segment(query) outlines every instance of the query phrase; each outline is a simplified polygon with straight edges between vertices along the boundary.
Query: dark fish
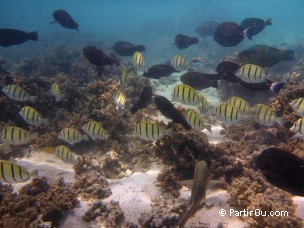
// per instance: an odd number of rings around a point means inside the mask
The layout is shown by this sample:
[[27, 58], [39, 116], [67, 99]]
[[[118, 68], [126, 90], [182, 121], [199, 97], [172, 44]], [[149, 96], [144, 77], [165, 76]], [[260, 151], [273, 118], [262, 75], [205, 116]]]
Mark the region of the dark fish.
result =
[[176, 47], [180, 49], [184, 49], [194, 44], [200, 43], [199, 42], [198, 38], [194, 37], [191, 37], [180, 34], [177, 34], [175, 38], [175, 43]]
[[101, 76], [104, 70], [104, 66], [109, 65], [113, 66], [114, 65], [120, 65], [120, 64], [117, 58], [113, 58], [108, 56], [99, 49], [93, 46], [85, 46], [87, 47], [83, 48], [83, 54], [85, 57], [91, 64], [96, 66], [96, 68], [98, 76]]
[[55, 10], [52, 15], [55, 21], [50, 23], [55, 23], [55, 22], [59, 23], [62, 27], [72, 29], [76, 29], [78, 32], [78, 26], [79, 26], [69, 14], [69, 13], [64, 10]]
[[205, 89], [210, 87], [217, 88], [218, 88], [218, 80], [221, 78], [216, 74], [206, 74], [198, 72], [187, 72], [180, 76], [180, 80], [185, 84], [190, 86], [197, 90]]
[[255, 91], [261, 91], [270, 90], [276, 95], [278, 95], [280, 91], [283, 87], [286, 84], [277, 82], [271, 82], [271, 81], [266, 79], [266, 82], [260, 83], [248, 83], [241, 80], [240, 79], [240, 84], [248, 89]]
[[195, 32], [201, 36], [203, 38], [207, 37], [208, 36], [213, 36], [216, 28], [219, 24], [215, 22], [211, 21], [206, 21], [208, 22], [204, 22], [195, 28]]
[[221, 79], [234, 83], [236, 83], [240, 82], [240, 80], [235, 74], [240, 67], [238, 64], [228, 61], [222, 61], [222, 62], [218, 64], [216, 68], [216, 72], [221, 76]]
[[146, 77], [150, 78], [159, 79], [159, 78], [168, 76], [175, 72], [180, 72], [176, 70], [175, 69], [173, 66], [164, 64], [157, 64], [159, 65], [155, 65], [149, 68], [148, 67], [148, 71], [143, 73], [143, 76]]
[[267, 21], [257, 18], [245, 18], [241, 23], [241, 25], [245, 31], [247, 29], [246, 33], [248, 38], [251, 39], [253, 38], [251, 37], [261, 32], [265, 27], [265, 26], [272, 25], [271, 19], [265, 20]]
[[241, 42], [244, 38], [244, 35], [243, 28], [239, 25], [233, 22], [225, 22], [220, 24], [216, 27], [213, 39], [220, 45], [224, 47], [231, 47], [235, 46]]
[[37, 41], [38, 39], [38, 33], [36, 32], [26, 32], [18, 30], [12, 29], [0, 29], [0, 46], [8, 47], [12, 45], [17, 45], [29, 40]]
[[148, 86], [145, 86], [143, 89], [142, 93], [140, 95], [139, 99], [137, 101], [130, 110], [132, 114], [136, 113], [139, 109], [146, 108], [149, 103], [151, 99], [152, 95], [152, 88]]
[[118, 53], [121, 56], [133, 56], [133, 55], [136, 51], [141, 52], [146, 50], [144, 45], [136, 45], [129, 43], [125, 41], [117, 41], [113, 46], [114, 51]]
[[277, 187], [286, 191], [294, 195], [304, 196], [304, 160], [297, 156], [289, 152], [282, 149], [276, 148], [270, 148], [263, 151], [257, 158], [255, 162], [257, 167], [261, 170], [264, 176], [269, 182]]
[[83, 54], [92, 65], [101, 66], [112, 65], [119, 64], [116, 59], [110, 58], [99, 49], [93, 46], [87, 46], [83, 48]]
[[190, 129], [192, 128], [188, 123], [183, 114], [177, 110], [174, 106], [166, 97], [160, 96], [155, 96], [154, 99], [156, 106], [162, 114], [166, 117], [170, 119], [174, 122], [180, 124], [186, 128], [186, 129]]
[[256, 45], [248, 49], [244, 50], [239, 53], [239, 59], [242, 65], [248, 63], [255, 64], [261, 67], [268, 67], [276, 64], [282, 61], [289, 61], [294, 60], [295, 55], [293, 50], [281, 50], [270, 46], [264, 45]]

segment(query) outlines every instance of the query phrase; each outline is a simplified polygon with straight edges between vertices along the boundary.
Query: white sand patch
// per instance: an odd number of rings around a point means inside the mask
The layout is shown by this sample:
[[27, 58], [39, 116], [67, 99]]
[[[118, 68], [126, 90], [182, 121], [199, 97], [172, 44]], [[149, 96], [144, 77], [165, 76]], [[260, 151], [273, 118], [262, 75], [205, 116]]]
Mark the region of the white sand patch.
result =
[[103, 202], [109, 202], [112, 200], [119, 201], [119, 206], [124, 212], [125, 217], [126, 221], [133, 222], [134, 224], [138, 224], [138, 219], [143, 212], [147, 212], [151, 211], [151, 199], [160, 197], [161, 192], [155, 185], [156, 178], [160, 172], [161, 168], [160, 167], [156, 167], [144, 173], [137, 172], [128, 177], [117, 180], [108, 180], [112, 192], [111, 196], [103, 200]]
[[304, 215], [304, 197], [296, 196], [294, 196], [293, 198], [292, 196], [293, 202], [296, 206], [296, 211], [295, 213], [298, 218], [303, 219]]
[[[247, 224], [234, 215], [230, 216], [228, 211], [233, 208], [229, 207], [228, 201], [230, 197], [226, 190], [218, 189], [216, 190], [207, 188], [206, 197], [204, 201], [208, 205], [214, 205], [210, 209], [204, 208], [197, 211], [194, 216], [191, 217], [186, 224], [185, 227], [203, 227], [204, 224], [209, 224], [210, 227], [218, 227], [219, 223], [223, 224], [225, 228], [242, 228], [249, 224]], [[181, 197], [184, 198], [189, 199], [189, 204], [190, 202], [191, 190], [184, 187], [180, 191]], [[225, 216], [220, 216], [219, 212], [221, 209], [227, 212]]]

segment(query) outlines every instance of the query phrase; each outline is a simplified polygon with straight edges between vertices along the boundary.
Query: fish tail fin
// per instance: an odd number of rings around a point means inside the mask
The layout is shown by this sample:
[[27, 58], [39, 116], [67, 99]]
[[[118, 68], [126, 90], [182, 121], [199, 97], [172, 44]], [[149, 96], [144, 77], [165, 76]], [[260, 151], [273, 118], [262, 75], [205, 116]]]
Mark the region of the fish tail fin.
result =
[[89, 136], [86, 134], [85, 133], [82, 137], [84, 138], [82, 139], [88, 142], [89, 140]]
[[2, 150], [6, 152], [12, 152], [12, 150], [10, 144], [6, 143], [2, 143], [4, 144], [0, 144], [0, 150]]
[[211, 131], [212, 125], [208, 124], [206, 124], [205, 123], [204, 128], [210, 132], [211, 133], [212, 133], [212, 129]]
[[39, 176], [38, 175], [38, 173], [39, 175], [38, 170], [39, 169], [36, 169], [31, 172], [30, 173], [30, 177], [34, 178]]
[[38, 97], [36, 96], [30, 96], [29, 98], [31, 102], [35, 103], [37, 101]]
[[36, 132], [31, 135], [30, 136], [30, 140], [34, 140], [38, 138], [39, 134], [39, 132]]
[[284, 83], [274, 82], [276, 83], [271, 83], [270, 88], [271, 91], [276, 95], [278, 95], [280, 91], [283, 87], [285, 85]]
[[37, 41], [38, 39], [38, 34], [35, 30], [35, 32], [32, 32], [28, 33], [28, 37], [30, 40]]
[[42, 123], [46, 125], [50, 124], [49, 123], [49, 119], [47, 118], [43, 119], [42, 118]]
[[284, 126], [286, 122], [285, 118], [283, 117], [278, 117], [277, 116], [276, 121], [280, 126], [284, 127]]
[[164, 131], [165, 135], [170, 136], [172, 137], [174, 133], [172, 128], [170, 128], [165, 130]]
[[264, 22], [265, 26], [272, 25], [272, 18], [269, 19]]

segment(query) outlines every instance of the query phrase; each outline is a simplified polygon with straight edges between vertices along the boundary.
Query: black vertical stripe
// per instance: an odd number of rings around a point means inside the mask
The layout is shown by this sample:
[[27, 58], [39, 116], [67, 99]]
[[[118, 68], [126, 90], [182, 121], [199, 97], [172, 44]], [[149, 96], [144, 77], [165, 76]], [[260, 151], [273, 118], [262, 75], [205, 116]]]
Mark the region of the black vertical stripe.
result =
[[[12, 177], [16, 183], [17, 182], [18, 182], [15, 177], [14, 164], [9, 164], [11, 165], [11, 169]], [[19, 167], [18, 165], [17, 167]]]
[[11, 139], [14, 144], [15, 139], [14, 141], [14, 133], [15, 127], [10, 128], [12, 129], [11, 132]]
[[155, 135], [154, 134], [154, 124], [151, 125], [152, 129], [152, 138], [155, 139], [156, 139]]
[[0, 164], [1, 162], [1, 174], [4, 181], [9, 182], [6, 178], [5, 175], [4, 164], [5, 163], [1, 161]]
[[148, 124], [149, 123], [145, 122], [145, 130], [146, 136], [149, 140], [148, 131]]
[[19, 135], [19, 143], [23, 142], [22, 141], [22, 133], [21, 129], [17, 129], [20, 131], [18, 131], [19, 133], [18, 137]]
[[182, 86], [182, 99], [184, 103], [186, 103], [184, 98], [185, 94], [184, 95], [185, 90], [184, 92], [185, 88], [185, 86]]
[[12, 97], [15, 98], [15, 93], [17, 89], [17, 86], [15, 84], [14, 90], [12, 94]]

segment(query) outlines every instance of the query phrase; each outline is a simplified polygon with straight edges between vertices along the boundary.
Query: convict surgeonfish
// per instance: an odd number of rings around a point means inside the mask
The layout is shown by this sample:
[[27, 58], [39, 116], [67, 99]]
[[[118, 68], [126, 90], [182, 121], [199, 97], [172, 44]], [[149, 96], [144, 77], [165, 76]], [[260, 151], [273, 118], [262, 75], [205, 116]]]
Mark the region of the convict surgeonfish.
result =
[[141, 52], [136, 51], [133, 55], [132, 62], [135, 67], [136, 68], [141, 71], [145, 71], [147, 68], [146, 64], [145, 63], [144, 58]]
[[34, 103], [36, 102], [37, 98], [36, 96], [30, 96], [29, 93], [19, 86], [14, 84], [10, 84], [10, 85], [5, 86], [2, 90], [8, 97], [14, 100], [21, 101], [30, 101]]
[[288, 151], [282, 149], [276, 148], [270, 148], [263, 151], [256, 159], [255, 163], [258, 169], [260, 169], [267, 181], [277, 187], [294, 195], [300, 196], [304, 197], [304, 160], [296, 155]]
[[50, 91], [51, 95], [53, 95], [55, 97], [57, 102], [59, 102], [61, 99], [63, 95], [62, 94], [61, 89], [58, 83], [53, 83], [52, 82]]
[[248, 114], [250, 110], [250, 107], [248, 102], [244, 99], [240, 97], [234, 96], [233, 96], [228, 99], [227, 104], [229, 104], [238, 109], [244, 114]]
[[191, 204], [179, 221], [179, 228], [183, 228], [191, 216], [193, 216], [200, 207], [201, 203], [201, 199], [202, 200], [205, 198], [208, 181], [209, 172], [207, 164], [205, 161], [201, 160], [201, 161], [197, 162], [195, 166], [194, 176], [193, 187], [192, 185], [191, 196]]
[[95, 121], [91, 120], [81, 128], [95, 141], [96, 139], [107, 140], [109, 136], [109, 132], [103, 128], [103, 126], [99, 123]]
[[42, 116], [38, 111], [33, 108], [29, 106], [24, 106], [19, 112], [20, 115], [28, 124], [36, 126], [40, 126], [42, 124], [48, 124], [49, 120], [45, 118], [42, 118]]
[[297, 135], [295, 135], [290, 139], [298, 138], [302, 138], [303, 140], [304, 136], [304, 117], [300, 118], [296, 121], [295, 121], [293, 125], [290, 129], [290, 130], [296, 134]]
[[129, 78], [130, 79], [127, 74], [127, 69], [123, 64], [121, 67], [121, 81], [122, 85], [126, 86], [129, 82]]
[[54, 154], [58, 157], [63, 161], [66, 163], [74, 164], [76, 161], [75, 155], [66, 147], [62, 145], [61, 145], [55, 148]]
[[253, 64], [245, 64], [241, 66], [237, 72], [236, 75], [238, 77], [243, 81], [249, 83], [259, 83], [266, 82], [267, 71], [261, 67]]
[[12, 45], [18, 45], [23, 43], [29, 40], [37, 41], [38, 39], [38, 33], [36, 32], [27, 32], [14, 29], [0, 29], [0, 46], [7, 47], [8, 47]]
[[200, 95], [199, 94], [199, 99], [198, 108], [201, 112], [205, 112], [207, 109], [209, 104], [207, 100], [204, 96]]
[[302, 97], [297, 99], [296, 99], [289, 103], [289, 104], [295, 112], [302, 117], [304, 117], [304, 98]]
[[177, 71], [182, 71], [186, 70], [189, 64], [188, 63], [183, 56], [179, 55], [175, 55], [172, 59], [171, 64]]
[[190, 37], [185, 35], [179, 34], [177, 34], [175, 38], [175, 43], [176, 47], [180, 49], [184, 49], [192, 45], [197, 44], [199, 43], [199, 39], [196, 37]]
[[52, 15], [55, 21], [49, 22], [51, 23], [55, 23], [55, 22], [59, 23], [62, 27], [72, 29], [76, 29], [78, 31], [79, 24], [74, 21], [74, 20], [67, 11], [63, 10], [59, 9], [61, 10], [58, 10], [54, 11]]
[[161, 139], [166, 135], [172, 136], [172, 129], [167, 129], [165, 130], [158, 125], [154, 123], [150, 122], [142, 121], [138, 123], [135, 128], [135, 134], [140, 138], [149, 141], [156, 141]]
[[117, 41], [113, 46], [114, 51], [120, 55], [121, 56], [132, 56], [136, 51], [141, 52], [145, 51], [146, 50], [144, 45], [135, 45], [131, 43], [124, 41]]
[[204, 122], [197, 112], [195, 110], [191, 109], [187, 109], [184, 111], [184, 115], [187, 121], [191, 126], [197, 130], [202, 130], [206, 129], [211, 133], [212, 133], [211, 129], [211, 125], [205, 124], [204, 123]]
[[174, 97], [178, 99], [181, 102], [188, 105], [197, 105], [199, 102], [199, 97], [195, 89], [194, 89], [190, 86], [183, 84], [178, 84], [180, 85], [176, 85], [173, 92]]
[[282, 117], [277, 117], [277, 116], [273, 110], [267, 105], [263, 104], [257, 104], [250, 108], [250, 110], [253, 114], [254, 120], [259, 123], [262, 124], [269, 126], [271, 126], [275, 124], [277, 122], [280, 126], [284, 126], [285, 122], [285, 119]]
[[8, 126], [10, 127], [4, 127], [2, 130], [1, 137], [1, 141], [3, 141], [5, 143], [12, 145], [23, 145], [29, 143], [30, 141], [38, 138], [38, 132], [31, 134], [28, 131], [18, 127], [12, 126]]
[[187, 121], [181, 112], [174, 107], [174, 106], [166, 97], [162, 96], [155, 96], [154, 99], [155, 104], [157, 108], [164, 116], [170, 119], [174, 122], [180, 124], [188, 130], [192, 128]]
[[220, 118], [220, 120], [227, 124], [235, 124], [243, 120], [243, 113], [238, 109], [229, 104], [221, 104], [216, 108], [215, 113], [214, 115]]
[[63, 140], [71, 145], [75, 145], [73, 144], [78, 143], [84, 140], [87, 141], [89, 141], [89, 139], [88, 135], [84, 134], [85, 135], [81, 134], [78, 130], [71, 128], [65, 128], [60, 131], [59, 136], [58, 138]]
[[24, 167], [15, 163], [9, 161], [1, 160], [0, 161], [0, 181], [1, 183], [12, 184], [24, 182], [29, 180], [30, 178], [30, 174], [28, 170]]
[[126, 97], [124, 93], [122, 91], [118, 90], [114, 93], [113, 98], [114, 102], [116, 106], [116, 109], [123, 109], [125, 107]]

